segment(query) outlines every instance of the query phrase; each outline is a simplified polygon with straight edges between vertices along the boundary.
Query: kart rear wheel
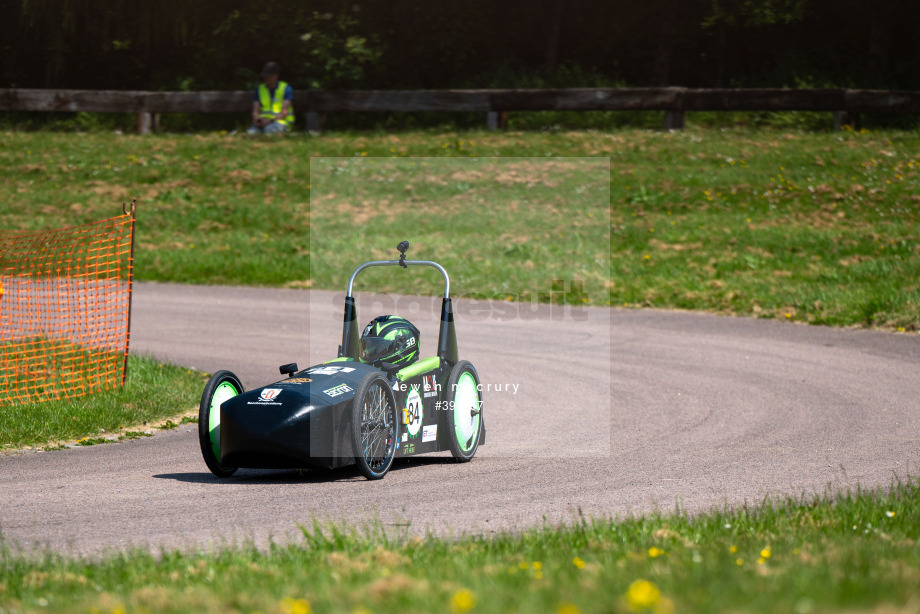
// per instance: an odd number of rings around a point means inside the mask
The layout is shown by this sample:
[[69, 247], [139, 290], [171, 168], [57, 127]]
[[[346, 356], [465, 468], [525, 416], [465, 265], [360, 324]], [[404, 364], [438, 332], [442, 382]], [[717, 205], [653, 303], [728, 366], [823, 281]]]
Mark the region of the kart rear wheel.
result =
[[483, 424], [482, 417], [482, 395], [477, 371], [469, 361], [459, 361], [451, 370], [445, 390], [446, 410], [446, 425], [449, 437], [448, 442], [452, 456], [460, 462], [469, 462], [477, 451], [481, 436]]
[[203, 392], [199, 409], [198, 426], [200, 447], [206, 464], [212, 473], [218, 477], [227, 477], [233, 474], [237, 468], [220, 465], [220, 407], [223, 402], [242, 393], [244, 389], [238, 377], [230, 371], [222, 370], [215, 373], [208, 381]]
[[398, 428], [395, 399], [389, 382], [381, 372], [367, 374], [358, 386], [352, 405], [352, 441], [356, 464], [363, 475], [370, 480], [383, 478], [391, 466], [395, 456]]

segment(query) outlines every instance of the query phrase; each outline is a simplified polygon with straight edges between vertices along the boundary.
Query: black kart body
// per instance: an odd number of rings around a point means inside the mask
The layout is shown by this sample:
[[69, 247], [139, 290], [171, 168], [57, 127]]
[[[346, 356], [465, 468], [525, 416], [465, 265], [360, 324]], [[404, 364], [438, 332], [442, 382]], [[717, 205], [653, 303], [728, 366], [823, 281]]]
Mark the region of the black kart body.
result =
[[[214, 374], [203, 392], [199, 414], [199, 440], [206, 464], [218, 477], [226, 477], [239, 468], [336, 468], [357, 463], [364, 476], [374, 480], [384, 476], [394, 459], [449, 450], [458, 461], [468, 461], [485, 441], [480, 378], [473, 364], [459, 359], [447, 273], [438, 264], [426, 261], [406, 261], [402, 243], [400, 260], [364, 263], [351, 275], [345, 301], [342, 343], [335, 359], [299, 371], [295, 363], [280, 367], [288, 377], [245, 393], [237, 377], [226, 370]], [[438, 267], [445, 280], [437, 353], [400, 368], [384, 362], [368, 363], [360, 359], [357, 315], [352, 289], [356, 275], [367, 266], [420, 265]]]
[[[334, 468], [353, 464], [356, 454], [350, 434], [353, 426], [351, 408], [361, 381], [367, 374], [381, 371], [371, 365], [347, 359], [321, 364], [299, 372], [292, 377], [236, 396], [221, 405], [220, 437], [221, 463], [230, 466], [256, 468], [300, 468], [307, 467]], [[447, 433], [447, 426], [442, 423], [442, 392], [446, 386], [448, 370], [440, 367], [405, 379], [393, 378], [392, 383], [397, 407], [409, 409], [412, 414], [401, 428], [396, 444], [396, 458], [449, 450], [449, 441], [439, 439], [438, 433]], [[414, 400], [420, 399], [421, 407], [416, 418]], [[484, 428], [480, 435], [479, 444], [484, 443]]]

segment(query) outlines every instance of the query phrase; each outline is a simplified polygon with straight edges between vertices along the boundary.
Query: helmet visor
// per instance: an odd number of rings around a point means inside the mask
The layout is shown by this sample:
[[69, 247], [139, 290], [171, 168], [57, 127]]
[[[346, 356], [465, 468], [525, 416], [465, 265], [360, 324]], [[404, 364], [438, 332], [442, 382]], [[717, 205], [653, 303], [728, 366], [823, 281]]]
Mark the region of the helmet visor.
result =
[[360, 340], [361, 356], [362, 361], [371, 362], [385, 358], [395, 353], [399, 348], [399, 344], [397, 340], [380, 337], [365, 337]]

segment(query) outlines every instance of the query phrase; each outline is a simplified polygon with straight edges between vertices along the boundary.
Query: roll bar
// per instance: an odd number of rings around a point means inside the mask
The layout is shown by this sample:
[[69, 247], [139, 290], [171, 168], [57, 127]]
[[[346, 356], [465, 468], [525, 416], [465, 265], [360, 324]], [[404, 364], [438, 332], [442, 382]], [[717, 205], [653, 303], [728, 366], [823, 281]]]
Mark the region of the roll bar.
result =
[[353, 285], [358, 273], [367, 268], [378, 266], [401, 266], [407, 269], [407, 265], [422, 266], [427, 266], [435, 268], [440, 271], [445, 281], [444, 292], [444, 298], [449, 298], [450, 283], [448, 274], [444, 268], [439, 264], [433, 261], [413, 260], [405, 260], [401, 258], [400, 260], [380, 261], [375, 261], [367, 262], [359, 266], [352, 274], [349, 280], [347, 288], [346, 297], [353, 297]]
[[438, 344], [438, 357], [452, 365], [458, 361], [458, 355], [456, 335], [450, 291], [449, 277], [445, 269], [436, 262], [423, 260], [413, 261], [405, 261], [405, 253], [409, 247], [409, 242], [403, 241], [397, 247], [400, 253], [400, 260], [378, 261], [366, 262], [355, 269], [348, 282], [345, 303], [342, 344], [339, 348], [339, 357], [348, 357], [357, 360], [359, 356], [359, 341], [356, 308], [353, 292], [354, 282], [359, 272], [367, 268], [378, 266], [400, 266], [407, 269], [409, 265], [416, 266], [426, 266], [435, 268], [441, 272], [445, 282], [440, 321]]

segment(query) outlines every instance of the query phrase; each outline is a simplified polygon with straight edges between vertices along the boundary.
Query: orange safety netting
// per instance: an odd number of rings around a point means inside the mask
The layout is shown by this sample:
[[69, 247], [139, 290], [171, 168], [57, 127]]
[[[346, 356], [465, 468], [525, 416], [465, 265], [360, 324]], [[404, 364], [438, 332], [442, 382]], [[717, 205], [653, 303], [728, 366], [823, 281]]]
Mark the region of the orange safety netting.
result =
[[79, 396], [124, 384], [129, 338], [135, 207], [133, 203], [121, 216], [77, 227], [35, 232], [0, 233], [0, 403], [26, 403]]

